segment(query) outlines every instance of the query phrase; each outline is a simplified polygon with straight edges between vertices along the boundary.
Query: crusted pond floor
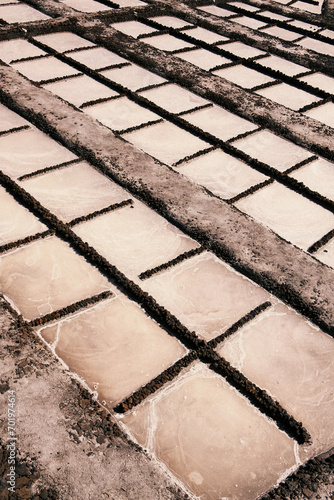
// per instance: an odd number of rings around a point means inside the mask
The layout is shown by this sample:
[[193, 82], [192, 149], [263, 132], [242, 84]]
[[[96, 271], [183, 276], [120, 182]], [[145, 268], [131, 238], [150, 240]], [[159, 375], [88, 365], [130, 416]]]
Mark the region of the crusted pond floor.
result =
[[[333, 235], [333, 134], [331, 114], [334, 69], [331, 21], [320, 16], [320, 6], [299, 2], [281, 3], [262, 0], [235, 2], [128, 0], [121, 2], [34, 0], [15, 2], [0, 0], [0, 92], [1, 224], [0, 290], [3, 295], [3, 349], [2, 402], [5, 415], [10, 391], [15, 391], [17, 402], [17, 483], [14, 498], [149, 498], [256, 499], [274, 487], [268, 498], [331, 498], [333, 429]], [[7, 415], [3, 420], [3, 475], [10, 450], [6, 449]], [[1, 495], [8, 498], [6, 480]]]

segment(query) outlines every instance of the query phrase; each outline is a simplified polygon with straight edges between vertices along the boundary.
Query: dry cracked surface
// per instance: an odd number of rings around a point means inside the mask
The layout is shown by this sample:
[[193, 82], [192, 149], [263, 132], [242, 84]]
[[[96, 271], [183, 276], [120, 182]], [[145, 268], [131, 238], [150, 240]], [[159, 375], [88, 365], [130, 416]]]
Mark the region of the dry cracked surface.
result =
[[333, 322], [334, 161], [332, 111], [334, 91], [333, 27], [330, 15], [321, 15], [321, 4], [251, 0], [247, 2], [104, 0], [31, 0], [23, 2], [0, 0], [0, 229], [1, 356], [2, 498], [159, 499], [199, 498], [203, 500], [310, 499], [333, 500], [333, 367], [334, 363]]

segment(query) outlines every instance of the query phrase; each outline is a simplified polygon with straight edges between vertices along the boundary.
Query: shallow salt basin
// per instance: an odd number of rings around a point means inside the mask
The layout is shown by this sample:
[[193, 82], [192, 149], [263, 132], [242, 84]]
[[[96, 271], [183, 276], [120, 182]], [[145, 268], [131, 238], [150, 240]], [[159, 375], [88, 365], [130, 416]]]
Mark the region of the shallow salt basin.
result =
[[264, 51], [242, 43], [243, 42], [233, 42], [228, 44], [224, 44], [223, 49], [230, 52], [231, 53], [242, 58], [252, 58], [260, 55], [264, 55], [265, 53]]
[[185, 33], [190, 36], [196, 39], [207, 43], [210, 44], [227, 41], [229, 38], [203, 28], [199, 27], [195, 27], [194, 29], [188, 30]]
[[47, 230], [47, 227], [43, 224], [30, 212], [21, 205], [0, 185], [0, 245], [18, 240], [37, 233]]
[[65, 100], [79, 107], [85, 103], [88, 102], [103, 98], [103, 99], [113, 97], [118, 95], [117, 92], [98, 82], [92, 78], [86, 75], [81, 75], [81, 76], [44, 85], [43, 87], [53, 93]]
[[105, 400], [110, 409], [127, 396], [144, 385], [186, 354], [186, 350], [179, 341], [170, 336], [137, 305], [122, 294], [117, 293], [117, 297], [56, 324], [42, 329], [39, 334], [50, 344], [56, 354], [69, 366], [70, 370], [81, 376], [92, 390], [96, 389], [100, 400]]
[[175, 84], [169, 84], [157, 88], [141, 92], [141, 95], [154, 103], [172, 113], [179, 113], [184, 111], [188, 111], [192, 109], [209, 103], [210, 102], [185, 89]]
[[182, 253], [198, 247], [197, 243], [139, 201], [134, 201], [133, 207], [128, 206], [107, 214], [103, 215], [74, 227], [74, 232], [91, 245], [112, 264], [116, 266], [129, 277], [133, 280], [140, 273], [169, 261]]
[[110, 69], [100, 73], [112, 81], [118, 83], [131, 90], [135, 91], [145, 87], [162, 83], [166, 81], [165, 79], [143, 68], [134, 64], [120, 68]]
[[134, 132], [124, 134], [124, 139], [135, 145], [135, 146], [164, 163], [171, 165], [206, 148], [210, 147], [210, 144], [169, 122], [165, 122], [156, 124]]
[[190, 123], [196, 126], [222, 140], [227, 140], [249, 131], [256, 130], [258, 126], [249, 121], [238, 116], [218, 106], [214, 105], [212, 107], [184, 115], [183, 118]]
[[248, 89], [274, 81], [274, 79], [270, 77], [252, 69], [246, 67], [242, 65], [238, 65], [228, 68], [220, 69], [213, 72], [214, 74], [224, 78], [244, 88]]
[[126, 97], [120, 97], [122, 98], [115, 99], [108, 102], [99, 103], [85, 108], [85, 112], [111, 129], [117, 131], [125, 130], [125, 129], [138, 126], [161, 118], [160, 116], [130, 100]]
[[[256, 62], [261, 65], [283, 73], [288, 76], [294, 76], [298, 74], [306, 72], [309, 69], [305, 67], [292, 62], [274, 55], [269, 56], [258, 60]], [[267, 31], [268, 35], [270, 33]]]
[[330, 162], [323, 159], [318, 159], [310, 164], [290, 174], [292, 177], [303, 183], [308, 187], [313, 190], [318, 192], [322, 195], [334, 201], [334, 164]]
[[139, 0], [117, 0], [117, 4], [121, 7], [127, 7], [140, 6], [144, 6], [147, 4], [143, 1]]
[[325, 264], [329, 266], [334, 268], [334, 240], [332, 240], [324, 247], [316, 253], [314, 255], [316, 258]]
[[236, 14], [236, 13], [226, 9], [225, 9], [215, 5], [208, 5], [210, 6], [198, 7], [199, 10], [202, 10], [208, 13], [221, 17], [229, 17]]
[[107, 279], [101, 275], [98, 271], [72, 250], [70, 246], [56, 237], [51, 237], [31, 244], [13, 252], [0, 256], [0, 291], [11, 300], [26, 319], [30, 320], [44, 315], [83, 299], [109, 289], [110, 285]]
[[1, 104], [0, 105], [0, 132], [3, 132], [8, 131], [14, 128], [30, 125], [26, 120], [16, 113], [12, 111], [5, 106]]
[[230, 198], [261, 182], [269, 178], [257, 171], [241, 161], [227, 154], [221, 150], [215, 150], [199, 157], [184, 164], [177, 168], [177, 171], [188, 177], [197, 183], [205, 187], [215, 194], [225, 199]]
[[334, 105], [332, 101], [318, 107], [305, 112], [304, 114], [321, 122], [333, 128], [334, 128]]
[[320, 100], [321, 99], [302, 90], [296, 88], [284, 83], [280, 83], [272, 87], [256, 91], [256, 93], [289, 108], [297, 111], [307, 105], [311, 104]]
[[86, 12], [88, 13], [93, 12], [104, 11], [112, 9], [112, 8], [93, 0], [60, 0], [68, 6], [72, 8], [81, 12]]
[[79, 216], [85, 215], [104, 208], [112, 204], [122, 202], [130, 197], [128, 192], [124, 190], [112, 181], [85, 162], [80, 163], [56, 170], [47, 173], [21, 182], [21, 186], [40, 202], [47, 208], [65, 222], [68, 222]]
[[1, 170], [5, 173], [12, 177], [17, 177], [41, 169], [71, 160], [76, 159], [75, 155], [45, 134], [36, 129], [29, 129], [20, 131], [6, 135], [0, 137], [0, 150]]
[[298, 79], [305, 82], [317, 88], [319, 88], [329, 93], [334, 94], [334, 78], [333, 78], [321, 73], [313, 73], [315, 74], [305, 76]]
[[172, 36], [168, 34], [162, 34], [164, 35], [155, 36], [151, 38], [146, 38], [141, 41], [145, 42], [145, 43], [154, 47], [158, 49], [167, 51], [171, 51], [194, 47], [195, 46], [190, 43], [182, 40]]
[[237, 273], [212, 254], [205, 252], [144, 281], [141, 286], [149, 293], [162, 305], [179, 319], [188, 328], [195, 331], [198, 336], [206, 340], [210, 340], [222, 333], [229, 327], [254, 308], [269, 299], [268, 293]]
[[16, 5], [0, 5], [0, 18], [9, 23], [15, 23], [35, 21], [42, 20], [50, 19], [51, 17], [35, 9], [28, 5], [24, 4], [18, 4]]
[[38, 59], [14, 63], [11, 66], [24, 76], [35, 82], [50, 80], [56, 78], [74, 75], [81, 73], [74, 68], [66, 64], [52, 56], [43, 58]]
[[233, 145], [250, 156], [282, 172], [313, 155], [310, 152], [266, 130], [262, 130], [237, 141], [233, 143]]
[[283, 28], [275, 26], [273, 26], [268, 28], [264, 28], [261, 32], [274, 36], [287, 41], [294, 41], [298, 39], [301, 35], [298, 33], [293, 32]]
[[209, 70], [217, 66], [232, 62], [229, 59], [204, 49], [197, 49], [192, 51], [184, 52], [175, 55], [179, 58], [189, 62], [205, 70]]
[[275, 182], [274, 183], [235, 203], [236, 207], [250, 215], [255, 219], [261, 222], [291, 243], [305, 250], [323, 236], [334, 227], [334, 218], [333, 214], [302, 196], [289, 189]]
[[34, 37], [34, 39], [59, 52], [63, 52], [75, 49], [92, 47], [95, 45], [90, 41], [85, 39], [73, 33], [69, 32], [63, 32], [57, 33], [46, 34]]
[[310, 38], [306, 38], [296, 43], [307, 49], [309, 49], [313, 50], [322, 54], [325, 54], [333, 57], [334, 55], [334, 46], [328, 43], [320, 41], [315, 39]]
[[254, 383], [268, 391], [271, 395], [281, 403], [283, 407], [305, 426], [312, 436], [312, 445], [301, 447], [301, 453], [303, 460], [318, 453], [325, 451], [332, 446], [334, 435], [333, 424], [334, 398], [333, 390], [334, 378], [334, 340], [283, 304], [279, 304], [266, 311], [255, 320], [224, 341], [217, 351]]
[[190, 491], [202, 500], [252, 500], [275, 484], [282, 474], [292, 467], [297, 466], [293, 440], [289, 438], [252, 406], [222, 378], [211, 371], [203, 364], [196, 362], [179, 376], [177, 380], [125, 416], [119, 416], [119, 421], [123, 423], [137, 441], [151, 452], [168, 467], [170, 471], [188, 487]]
[[267, 23], [261, 21], [256, 19], [245, 17], [247, 16], [243, 16], [239, 18], [233, 18], [232, 21], [233, 22], [237, 23], [250, 28], [253, 29], [258, 29], [267, 25]]
[[179, 18], [171, 16], [157, 16], [150, 18], [154, 21], [166, 27], [170, 27], [175, 29], [182, 28], [189, 26], [191, 26], [191, 24]]
[[97, 70], [101, 70], [107, 67], [120, 64], [127, 63], [128, 61], [122, 57], [102, 47], [94, 47], [93, 49], [85, 50], [68, 54], [68, 57], [78, 62], [83, 64], [91, 69]]
[[157, 32], [158, 30], [138, 21], [128, 21], [124, 22], [118, 22], [113, 24], [112, 27], [121, 32], [136, 38], [137, 37], [144, 34], [148, 34]]
[[25, 40], [21, 39], [14, 39], [16, 40], [0, 41], [0, 59], [9, 64], [13, 61], [21, 58], [32, 57], [38, 57], [47, 53]]

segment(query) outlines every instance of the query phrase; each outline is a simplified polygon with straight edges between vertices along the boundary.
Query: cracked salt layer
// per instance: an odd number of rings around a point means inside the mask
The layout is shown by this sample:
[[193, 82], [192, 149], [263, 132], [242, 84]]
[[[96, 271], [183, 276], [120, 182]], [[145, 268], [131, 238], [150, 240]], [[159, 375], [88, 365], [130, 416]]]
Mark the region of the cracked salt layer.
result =
[[174, 37], [168, 34], [162, 34], [164, 35], [155, 36], [151, 38], [146, 38], [142, 40], [144, 42], [158, 49], [168, 51], [181, 50], [179, 49], [194, 47], [192, 44], [182, 40]]
[[12, 177], [18, 177], [34, 171], [55, 165], [55, 163], [60, 163], [75, 159], [75, 155], [45, 134], [36, 129], [24, 130], [0, 137], [0, 153], [1, 167], [2, 171]]
[[0, 104], [0, 132], [8, 131], [9, 130], [18, 127], [29, 125], [29, 122], [28, 122], [23, 118], [6, 107], [4, 105]]
[[313, 155], [310, 152], [266, 130], [262, 130], [247, 137], [234, 142], [233, 145], [250, 156], [282, 172]]
[[169, 122], [164, 122], [154, 125], [152, 125], [141, 130], [128, 133], [123, 136], [125, 139], [162, 162], [170, 165], [188, 156], [190, 156], [210, 146], [210, 144]]
[[223, 498], [227, 500], [252, 500], [275, 484], [279, 478], [291, 468], [298, 464], [294, 442], [289, 438], [252, 406], [222, 378], [211, 371], [203, 364], [197, 362], [181, 374], [176, 381], [130, 413], [119, 418], [139, 443], [150, 451], [169, 468], [171, 472], [187, 486], [192, 493], [204, 500], [217, 500]]
[[90, 41], [85, 39], [73, 33], [69, 32], [63, 32], [57, 33], [46, 34], [34, 37], [34, 39], [55, 50], [59, 52], [64, 52], [70, 50], [89, 47], [93, 47], [95, 45]]
[[22, 58], [33, 57], [37, 57], [46, 54], [46, 52], [36, 47], [32, 44], [25, 40], [21, 39], [15, 39], [17, 40], [0, 41], [0, 59], [9, 64], [11, 61]]
[[154, 33], [158, 31], [156, 28], [153, 28], [142, 23], [138, 21], [128, 21], [124, 22], [119, 22], [112, 24], [112, 27], [121, 32], [136, 38], [140, 35], [145, 34]]
[[0, 292], [9, 297], [18, 308], [23, 316], [29, 320], [39, 317], [83, 299], [109, 289], [110, 285], [107, 279], [81, 257], [66, 243], [56, 237], [52, 237], [31, 244], [13, 252], [3, 255], [0, 259]]
[[176, 55], [179, 58], [189, 62], [205, 70], [210, 70], [211, 68], [231, 62], [231, 60], [217, 54], [215, 54], [207, 50], [203, 49], [198, 49], [191, 51], [187, 52], [183, 52]]
[[325, 264], [333, 268], [334, 268], [334, 240], [332, 240], [325, 246], [315, 254], [314, 255], [316, 258]]
[[292, 173], [291, 176], [304, 184], [311, 189], [318, 192], [322, 195], [334, 201], [334, 165], [330, 162], [323, 159], [318, 159], [310, 164], [305, 166], [298, 170]]
[[61, 0], [61, 2], [74, 9], [81, 12], [86, 12], [88, 13], [93, 12], [104, 11], [112, 9], [112, 8], [93, 0]]
[[265, 53], [264, 51], [260, 50], [248, 45], [244, 44], [240, 42], [233, 42], [228, 44], [224, 44], [223, 49], [241, 58], [252, 58], [260, 55], [264, 55]]
[[22, 181], [21, 186], [53, 213], [66, 222], [83, 215], [88, 214], [129, 198], [129, 194], [115, 183], [84, 162], [79, 163], [59, 170], [52, 171], [40, 176]]
[[205, 187], [215, 194], [225, 199], [230, 198], [261, 182], [269, 178], [257, 171], [251, 168], [246, 164], [220, 150], [215, 150], [191, 161], [177, 168], [178, 171], [190, 178], [195, 182]]
[[214, 105], [212, 107], [184, 115], [183, 118], [190, 123], [196, 126], [222, 140], [227, 140], [249, 131], [256, 130], [258, 126], [249, 121], [234, 114], [218, 106]]
[[152, 17], [151, 19], [166, 27], [175, 28], [173, 29], [183, 28], [187, 26], [192, 26], [192, 24], [179, 18], [170, 16], [159, 16], [155, 17]]
[[75, 78], [70, 79], [43, 85], [44, 88], [78, 107], [86, 102], [93, 101], [97, 99], [113, 97], [119, 95], [117, 92], [98, 82], [92, 78], [86, 75], [82, 75]]
[[134, 64], [130, 64], [132, 65], [120, 68], [111, 69], [104, 71], [100, 73], [110, 80], [120, 84], [129, 89], [135, 91], [141, 88], [162, 83], [167, 81], [165, 79], [143, 68]]
[[85, 222], [74, 228], [75, 233], [91, 245], [112, 264], [116, 266], [129, 277], [133, 280], [140, 273], [169, 261], [182, 253], [198, 247], [197, 243], [139, 201], [134, 201], [134, 208], [128, 207], [100, 216], [90, 221]]
[[178, 113], [184, 111], [188, 111], [199, 106], [204, 105], [210, 102], [185, 89], [175, 84], [170, 84], [161, 87], [141, 92], [144, 97], [170, 112], [173, 113]]
[[69, 367], [73, 371], [83, 378], [89, 387], [93, 390], [94, 385], [98, 384], [98, 396], [101, 400], [105, 400], [110, 409], [116, 404], [136, 390], [147, 383], [186, 354], [186, 350], [179, 341], [170, 336], [139, 307], [122, 294], [117, 293], [115, 298], [40, 331], [43, 338], [53, 347], [54, 351]]
[[259, 85], [265, 84], [274, 81], [274, 79], [270, 77], [255, 70], [246, 67], [242, 65], [238, 65], [228, 68], [220, 69], [213, 72], [214, 74], [224, 78], [246, 89], [250, 89]]
[[244, 327], [231, 337], [225, 340], [221, 347], [217, 349], [220, 354], [241, 371], [253, 382], [266, 390], [281, 403], [283, 407], [305, 426], [311, 434], [313, 442], [311, 446], [301, 447], [300, 452], [304, 460], [318, 453], [326, 451], [332, 444], [334, 436], [332, 421], [334, 406], [333, 386], [334, 382], [334, 340], [283, 304], [279, 304], [263, 313], [255, 321]]
[[256, 63], [274, 70], [279, 71], [288, 76], [294, 76], [300, 73], [302, 73], [309, 70], [306, 67], [299, 65], [287, 60], [274, 55], [270, 55], [270, 56], [260, 59]]
[[334, 55], [334, 46], [328, 43], [320, 41], [315, 39], [310, 38], [306, 38], [296, 43], [307, 49], [313, 50], [322, 54], [329, 55], [333, 57]]
[[15, 241], [40, 232], [47, 230], [47, 227], [43, 224], [30, 212], [22, 206], [0, 185], [0, 245]]
[[259, 221], [293, 244], [305, 250], [323, 236], [334, 227], [334, 218], [333, 214], [302, 196], [280, 184], [275, 182], [271, 185], [265, 187], [253, 194], [237, 202], [235, 206], [250, 215], [255, 219]]
[[219, 42], [221, 42], [229, 40], [229, 38], [225, 36], [220, 35], [216, 33], [200, 27], [195, 27], [194, 29], [188, 30], [185, 33], [194, 38], [201, 41], [211, 44]]
[[162, 117], [130, 100], [126, 97], [121, 97], [121, 98], [91, 106], [85, 109], [85, 112], [111, 129], [117, 131], [124, 130], [131, 127], [135, 127], [151, 121], [158, 120]]
[[27, 22], [50, 19], [51, 17], [25, 4], [18, 4], [16, 5], [0, 5], [0, 18], [8, 23]]
[[247, 16], [243, 16], [239, 18], [233, 18], [232, 22], [235, 22], [244, 26], [248, 27], [252, 29], [258, 29], [262, 27], [266, 26], [267, 23], [260, 21], [256, 19], [245, 17]]
[[50, 80], [56, 78], [74, 75], [79, 74], [79, 71], [72, 67], [66, 64], [52, 56], [45, 58], [21, 62], [16, 63], [12, 64], [13, 68], [26, 77], [35, 82], [46, 80]]
[[116, 65], [123, 63], [127, 63], [128, 61], [122, 57], [102, 47], [95, 47], [95, 48], [72, 53], [67, 55], [72, 59], [87, 66], [89, 69], [99, 70], [109, 66]]
[[307, 92], [294, 87], [285, 83], [281, 83], [274, 86], [264, 89], [256, 91], [256, 93], [289, 108], [297, 111], [307, 105], [311, 104], [320, 100], [321, 99]]
[[181, 321], [188, 328], [195, 331], [199, 337], [209, 340], [217, 336], [248, 312], [268, 299], [269, 295], [265, 291], [237, 273], [212, 254], [207, 252], [190, 259], [143, 282], [142, 287]]
[[294, 41], [298, 39], [301, 35], [299, 34], [277, 26], [273, 26], [264, 29], [260, 31], [262, 32], [272, 36], [288, 41]]
[[305, 112], [304, 114], [325, 124], [333, 128], [334, 128], [334, 105], [332, 101], [318, 107]]

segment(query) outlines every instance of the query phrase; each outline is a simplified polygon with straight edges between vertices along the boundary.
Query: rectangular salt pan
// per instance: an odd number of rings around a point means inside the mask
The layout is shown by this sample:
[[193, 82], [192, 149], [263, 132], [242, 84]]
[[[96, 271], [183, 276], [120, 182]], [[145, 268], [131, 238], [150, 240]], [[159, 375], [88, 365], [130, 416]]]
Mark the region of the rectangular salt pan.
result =
[[79, 71], [72, 67], [66, 64], [52, 56], [45, 58], [20, 62], [13, 64], [13, 68], [19, 72], [26, 77], [35, 82], [39, 82], [53, 79], [63, 77], [79, 74]]
[[118, 419], [126, 426], [137, 441], [161, 460], [176, 477], [183, 482], [192, 493], [202, 500], [215, 500], [223, 498], [229, 500], [254, 500], [277, 482], [280, 477], [292, 467], [296, 467], [298, 459], [294, 451], [294, 442], [252, 406], [223, 379], [198, 362], [185, 371], [170, 385], [130, 413]]
[[56, 170], [47, 173], [21, 182], [22, 187], [47, 208], [64, 221], [68, 222], [76, 218], [104, 208], [112, 204], [118, 203], [130, 198], [129, 194], [119, 186], [96, 170], [85, 162], [80, 163]]
[[112, 81], [116, 82], [129, 89], [135, 91], [139, 89], [158, 84], [162, 83], [166, 81], [165, 79], [137, 65], [131, 64], [131, 66], [127, 66], [122, 68], [116, 69], [112, 69], [100, 72], [101, 74]]
[[234, 271], [211, 253], [206, 252], [158, 274], [143, 282], [142, 287], [149, 293], [162, 305], [173, 314], [188, 328], [195, 331], [198, 336], [207, 340], [215, 338], [246, 314], [269, 298], [265, 291]]
[[30, 129], [16, 132], [11, 134], [0, 137], [0, 158], [2, 165], [2, 170], [7, 174], [13, 177], [18, 177], [31, 172], [75, 159], [75, 155], [45, 134], [36, 129]]
[[198, 244], [160, 216], [140, 202], [135, 201], [133, 207], [125, 207], [119, 210], [103, 215], [74, 227], [75, 233], [91, 245], [112, 264], [116, 266], [129, 277], [133, 279], [142, 272], [167, 262], [186, 251], [196, 248]]
[[96, 389], [99, 399], [105, 401], [110, 409], [123, 399], [155, 377], [186, 354], [186, 349], [174, 338], [170, 336], [141, 309], [133, 302], [120, 293], [117, 297], [66, 320], [41, 330], [41, 335], [52, 347], [55, 353], [69, 366], [70, 370], [81, 376], [92, 390]]
[[89, 47], [93, 47], [95, 45], [93, 43], [73, 33], [69, 32], [63, 32], [59, 33], [54, 33], [42, 35], [34, 37], [34, 39], [59, 52], [64, 52], [70, 50]]
[[16, 40], [0, 41], [0, 59], [9, 64], [14, 60], [30, 57], [36, 57], [47, 54], [46, 52], [36, 47], [32, 44], [25, 40], [21, 39], [14, 39]]
[[29, 123], [19, 115], [15, 113], [6, 107], [4, 105], [0, 104], [0, 132], [11, 130], [11, 129], [23, 126], [29, 125]]
[[0, 245], [18, 240], [37, 233], [47, 230], [47, 227], [38, 220], [34, 215], [21, 205], [1, 186], [0, 189]]
[[302, 422], [311, 435], [313, 444], [300, 450], [303, 459], [326, 450], [332, 445], [334, 436], [332, 421], [334, 406], [333, 388], [334, 380], [334, 340], [322, 332], [286, 306], [280, 304], [262, 314], [258, 319], [243, 328], [234, 335], [226, 340], [218, 350], [220, 354], [240, 370], [253, 382], [266, 390], [281, 403], [284, 408], [298, 420]]
[[87, 263], [85, 259], [77, 254], [68, 244], [55, 237], [51, 237], [31, 244], [13, 252], [0, 257], [0, 291], [13, 302], [24, 317], [29, 320], [39, 317], [106, 290], [110, 288], [108, 280], [98, 272], [96, 268]]
[[13, 23], [30, 22], [34, 21], [50, 19], [49, 16], [35, 9], [28, 5], [24, 4], [18, 4], [16, 5], [8, 5], [0, 6], [0, 18], [9, 23]]
[[112, 8], [93, 0], [60, 0], [68, 6], [72, 8], [81, 12], [86, 12], [88, 13], [93, 12], [104, 11], [112, 9]]
[[194, 108], [208, 104], [208, 101], [185, 89], [175, 84], [169, 84], [158, 88], [144, 91], [140, 94], [145, 97], [145, 98], [172, 113], [178, 113], [190, 110]]
[[108, 50], [102, 47], [98, 47], [88, 50], [84, 50], [77, 52], [72, 53], [67, 55], [72, 59], [92, 69], [96, 70], [100, 70], [107, 67], [129, 62], [127, 60]]

